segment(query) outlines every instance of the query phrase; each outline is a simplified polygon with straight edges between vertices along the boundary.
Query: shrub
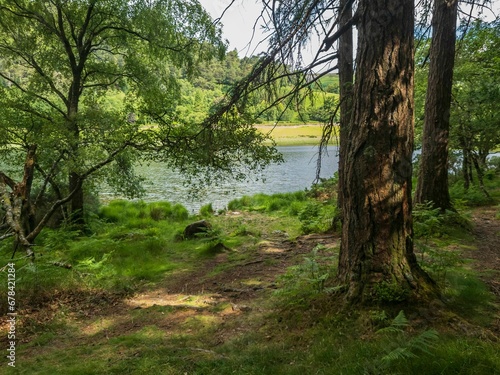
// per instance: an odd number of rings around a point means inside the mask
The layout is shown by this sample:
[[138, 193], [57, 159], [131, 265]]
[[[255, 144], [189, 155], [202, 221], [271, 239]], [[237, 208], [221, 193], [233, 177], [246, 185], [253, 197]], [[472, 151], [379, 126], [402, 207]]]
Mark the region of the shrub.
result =
[[450, 195], [453, 201], [459, 200], [464, 203], [468, 206], [479, 206], [490, 205], [492, 202], [491, 198], [486, 196], [485, 193], [480, 190], [480, 188], [474, 185], [471, 186], [466, 190], [463, 185], [463, 182], [459, 181], [450, 187]]

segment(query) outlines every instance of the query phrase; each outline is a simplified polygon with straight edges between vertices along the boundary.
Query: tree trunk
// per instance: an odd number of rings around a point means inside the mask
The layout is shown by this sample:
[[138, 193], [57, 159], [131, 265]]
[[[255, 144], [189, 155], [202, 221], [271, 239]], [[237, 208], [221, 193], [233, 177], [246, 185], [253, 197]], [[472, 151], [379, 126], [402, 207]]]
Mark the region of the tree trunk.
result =
[[413, 241], [411, 191], [413, 136], [413, 54], [413, 23], [414, 5], [412, 0], [361, 0], [359, 6], [357, 67], [353, 99], [352, 115], [348, 131], [345, 167], [343, 171], [342, 205], [343, 219], [338, 281], [345, 286], [347, 301], [367, 303], [401, 300], [434, 294], [434, 285], [418, 265], [413, 250]]
[[71, 172], [69, 176], [69, 193], [76, 189], [75, 193], [72, 197], [70, 203], [70, 221], [72, 225], [81, 226], [85, 226], [84, 211], [84, 195], [82, 187], [80, 183], [79, 184], [80, 177], [77, 173]]
[[[26, 252], [27, 255], [33, 262], [34, 258], [34, 253], [32, 250], [33, 243], [27, 238], [34, 226], [34, 215], [31, 204], [31, 191], [33, 179], [37, 145], [32, 145], [28, 148], [24, 166], [23, 179], [17, 184], [11, 179], [2, 173], [0, 173], [0, 190], [3, 207], [5, 211], [5, 218], [7, 223], [15, 234], [14, 251], [19, 250]], [[11, 193], [8, 193], [7, 186], [11, 188]]]
[[459, 137], [459, 142], [462, 149], [462, 173], [464, 180], [464, 189], [467, 191], [470, 187], [471, 183], [473, 183], [472, 166], [472, 162], [471, 149], [470, 143], [466, 135], [465, 127], [461, 124], [460, 130], [462, 133]]
[[[335, 219], [342, 221], [341, 215], [342, 209], [342, 194], [339, 190], [346, 185], [343, 180], [345, 166], [348, 129], [351, 115], [352, 103], [353, 79], [354, 72], [353, 67], [353, 35], [352, 28], [350, 28], [342, 34], [339, 39], [339, 60], [338, 64], [339, 68], [340, 104], [340, 122], [339, 151], [339, 159], [338, 172], [339, 180], [338, 187], [339, 191], [337, 204], [340, 217]], [[340, 14], [339, 28], [341, 28], [351, 20], [352, 16], [352, 5], [349, 0], [340, 0], [340, 6], [341, 16]]]
[[478, 157], [475, 153], [471, 153], [471, 158], [477, 173], [478, 181], [480, 190], [481, 190], [486, 197], [490, 199], [491, 197], [486, 189], [484, 185], [484, 172], [479, 162]]
[[463, 148], [463, 149], [462, 172], [464, 180], [464, 189], [467, 191], [470, 187], [471, 179], [469, 173], [468, 174], [470, 161], [469, 160], [469, 151], [465, 148]]
[[[73, 67], [74, 75], [74, 81], [70, 89], [69, 96], [68, 114], [67, 114], [69, 131], [73, 133], [72, 154], [77, 157], [78, 154], [79, 145], [80, 139], [80, 130], [77, 121], [79, 102], [79, 87], [81, 80], [81, 72], [75, 67]], [[84, 212], [84, 195], [82, 186], [80, 182], [80, 176], [76, 171], [72, 170], [69, 174], [68, 187], [68, 194], [70, 194], [75, 190], [76, 190], [70, 201], [70, 213], [69, 218], [71, 224], [78, 227], [82, 227], [85, 225]]]
[[433, 33], [430, 50], [429, 74], [426, 99], [421, 161], [415, 197], [417, 203], [433, 202], [434, 207], [439, 208], [443, 211], [452, 208], [448, 187], [448, 150], [450, 114], [453, 71], [455, 56], [456, 24], [458, 7], [458, 0], [435, 0], [432, 21], [432, 27]]

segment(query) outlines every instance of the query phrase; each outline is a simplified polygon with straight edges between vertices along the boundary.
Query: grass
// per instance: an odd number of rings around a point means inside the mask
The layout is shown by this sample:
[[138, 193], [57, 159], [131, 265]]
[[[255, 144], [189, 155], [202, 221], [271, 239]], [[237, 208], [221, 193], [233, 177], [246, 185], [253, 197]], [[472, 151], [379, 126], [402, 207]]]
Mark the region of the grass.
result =
[[[419, 207], [415, 218], [417, 259], [442, 287], [445, 302], [435, 301], [429, 306], [384, 305], [356, 309], [346, 308], [336, 299], [332, 282], [338, 258], [338, 246], [318, 243], [298, 255], [285, 246], [301, 242], [300, 235], [311, 230], [315, 233], [322, 229], [319, 223], [333, 215], [334, 197], [328, 194], [334, 182], [330, 181], [308, 192], [246, 197], [230, 202], [228, 215], [216, 215], [207, 207], [203, 209], [203, 217], [214, 225], [209, 237], [186, 241], [179, 240], [184, 227], [201, 216], [189, 217], [182, 207], [172, 204], [117, 201], [101, 209], [92, 227], [93, 235], [85, 236], [70, 229], [45, 231], [37, 243], [38, 259], [36, 267], [17, 260], [18, 340], [16, 369], [4, 373], [31, 374], [271, 374], [500, 374], [499, 343], [489, 328], [499, 311], [487, 287], [463, 255], [476, 246], [464, 215], [440, 217], [429, 207]], [[216, 283], [218, 292], [194, 289], [186, 292], [172, 291], [170, 281], [182, 276], [186, 282]], [[266, 258], [259, 249], [266, 242], [285, 247], [282, 252]], [[1, 261], [7, 263], [11, 249], [3, 244], [0, 250]], [[230, 250], [210, 251], [213, 242], [222, 243]], [[394, 326], [401, 309], [406, 317], [406, 323]], [[262, 265], [253, 273], [243, 275], [244, 267]], [[421, 340], [433, 330], [438, 331], [437, 339]], [[53, 266], [54, 262], [73, 265], [71, 269]], [[37, 308], [29, 311], [28, 303]]]
[[[279, 125], [275, 127], [267, 125], [256, 125], [256, 127], [260, 132], [265, 133], [271, 132], [271, 136], [278, 146], [287, 146], [310, 145], [316, 145], [320, 142], [323, 130], [323, 125], [315, 124], [317, 125]], [[337, 144], [337, 137], [331, 140], [330, 144]]]

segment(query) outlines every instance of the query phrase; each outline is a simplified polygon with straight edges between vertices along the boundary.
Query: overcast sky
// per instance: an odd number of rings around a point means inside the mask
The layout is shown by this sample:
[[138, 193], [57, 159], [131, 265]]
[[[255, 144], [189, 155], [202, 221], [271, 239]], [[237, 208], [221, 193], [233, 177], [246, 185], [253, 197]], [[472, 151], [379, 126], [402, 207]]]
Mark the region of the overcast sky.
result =
[[[261, 33], [259, 25], [256, 28], [256, 34], [251, 45], [249, 45], [252, 38], [254, 24], [258, 18], [262, 9], [262, 4], [261, 0], [234, 0], [234, 4], [227, 10], [222, 19], [224, 38], [230, 41], [230, 50], [237, 49], [239, 53], [240, 57], [252, 55], [266, 50], [267, 45], [258, 43], [266, 36]], [[211, 15], [214, 19], [220, 17], [224, 10], [231, 2], [231, 0], [199, 0], [200, 2]], [[492, 10], [497, 14], [500, 14], [500, 0], [493, 0]], [[488, 20], [492, 20], [493, 16], [490, 11], [485, 11], [485, 15]]]
[[[249, 44], [252, 39], [253, 27], [260, 14], [262, 8], [262, 4], [260, 0], [235, 0], [234, 4], [229, 8], [222, 19], [224, 38], [229, 40], [231, 50], [236, 49], [238, 50], [240, 57], [247, 55], [251, 55], [266, 50], [266, 44], [258, 46], [258, 42], [264, 38], [258, 25], [256, 28], [256, 34], [253, 42], [249, 47]], [[199, 0], [200, 2], [211, 15], [214, 19], [219, 17], [231, 2], [231, 0]]]

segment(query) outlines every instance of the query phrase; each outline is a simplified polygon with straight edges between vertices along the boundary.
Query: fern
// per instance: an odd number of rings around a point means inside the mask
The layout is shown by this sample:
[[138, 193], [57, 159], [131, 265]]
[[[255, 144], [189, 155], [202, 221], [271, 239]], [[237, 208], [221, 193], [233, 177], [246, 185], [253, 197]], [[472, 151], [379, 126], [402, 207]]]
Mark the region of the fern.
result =
[[438, 333], [434, 330], [428, 330], [423, 332], [419, 335], [410, 339], [406, 336], [404, 329], [410, 324], [403, 311], [400, 311], [388, 327], [383, 328], [377, 331], [377, 333], [384, 334], [394, 334], [399, 335], [398, 339], [394, 341], [398, 346], [386, 353], [380, 360], [381, 364], [380, 368], [386, 368], [395, 362], [402, 361], [417, 357], [417, 353], [420, 352], [431, 355], [430, 349], [433, 348], [433, 344], [438, 338]]
[[377, 333], [383, 334], [384, 333], [400, 333], [404, 332], [404, 328], [408, 327], [409, 322], [405, 315], [403, 310], [401, 310], [391, 323], [390, 326], [386, 327], [383, 328], [378, 330]]
[[434, 330], [428, 330], [423, 332], [419, 335], [415, 337], [408, 342], [408, 349], [412, 351], [416, 351], [417, 350], [423, 352], [427, 354], [431, 354], [432, 353], [428, 350], [433, 348], [433, 343], [437, 341], [439, 338], [438, 332]]

